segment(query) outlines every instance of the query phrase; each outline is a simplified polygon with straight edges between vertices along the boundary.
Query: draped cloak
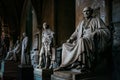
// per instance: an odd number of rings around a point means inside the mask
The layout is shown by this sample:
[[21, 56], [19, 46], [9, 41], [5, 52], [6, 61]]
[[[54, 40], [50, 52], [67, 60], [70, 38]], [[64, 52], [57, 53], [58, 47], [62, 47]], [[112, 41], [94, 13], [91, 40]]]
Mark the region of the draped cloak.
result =
[[25, 39], [24, 37], [22, 41], [22, 45], [21, 58], [21, 64], [27, 64], [27, 55], [26, 51], [28, 44], [28, 37], [26, 35]]
[[[79, 24], [75, 31], [71, 36], [70, 38], [74, 39], [75, 40], [71, 43], [64, 43], [62, 46], [62, 61], [60, 67], [66, 67], [70, 65], [76, 61], [77, 60], [81, 61], [83, 64], [87, 64], [90, 68], [91, 67], [91, 63], [95, 58], [94, 53], [95, 55], [96, 50], [99, 53], [103, 51], [107, 48], [108, 44], [107, 43], [110, 39], [110, 33], [109, 29], [105, 26], [104, 22], [99, 18], [91, 17], [93, 18], [90, 18], [87, 22], [84, 20]], [[97, 44], [97, 48], [96, 46]]]

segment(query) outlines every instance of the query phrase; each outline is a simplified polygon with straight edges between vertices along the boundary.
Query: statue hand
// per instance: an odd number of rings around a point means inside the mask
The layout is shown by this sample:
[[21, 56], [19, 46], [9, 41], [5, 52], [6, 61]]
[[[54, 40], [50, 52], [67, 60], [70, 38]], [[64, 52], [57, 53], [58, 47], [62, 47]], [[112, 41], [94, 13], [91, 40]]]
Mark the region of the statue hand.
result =
[[67, 42], [68, 43], [72, 43], [74, 41], [72, 39], [68, 39]]
[[70, 43], [70, 39], [69, 39], [65, 42]]

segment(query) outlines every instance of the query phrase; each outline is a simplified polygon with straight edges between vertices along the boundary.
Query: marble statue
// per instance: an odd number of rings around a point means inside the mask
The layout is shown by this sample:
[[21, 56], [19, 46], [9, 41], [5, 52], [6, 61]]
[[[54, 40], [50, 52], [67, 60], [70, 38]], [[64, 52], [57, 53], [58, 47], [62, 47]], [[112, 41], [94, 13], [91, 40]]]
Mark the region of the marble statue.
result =
[[17, 40], [15, 45], [14, 46], [12, 50], [11, 48], [11, 50], [7, 52], [7, 56], [6, 56], [5, 60], [15, 60], [16, 62], [17, 58], [16, 55], [19, 53], [21, 48], [20, 47], [20, 42], [21, 41]]
[[27, 56], [28, 58], [27, 54], [28, 56], [27, 52], [28, 42], [28, 36], [27, 38], [26, 33], [22, 33], [24, 34], [21, 36], [23, 36], [22, 40], [22, 44], [21, 57], [21, 65], [25, 65], [28, 64], [28, 63]]
[[97, 51], [99, 53], [105, 50], [107, 46], [107, 43], [110, 39], [110, 32], [108, 28], [107, 28], [105, 24], [101, 19], [97, 17], [93, 17], [92, 15], [93, 11], [93, 9], [89, 7], [85, 7], [83, 10], [83, 15], [84, 17], [82, 21], [80, 22], [75, 31], [67, 41], [66, 43], [63, 43], [62, 48], [62, 61], [59, 67], [53, 70], [56, 71], [61, 70], [65, 70], [67, 68], [72, 68], [74, 67], [78, 69], [88, 68], [89, 69], [91, 68], [94, 62], [95, 58], [95, 52]]
[[[51, 66], [53, 62], [51, 58], [52, 54], [51, 56], [52, 52], [51, 54], [51, 49], [53, 38], [54, 32], [52, 31], [51, 30], [45, 21], [43, 24], [42, 38], [42, 45], [39, 56], [39, 65], [38, 63], [39, 68], [42, 68], [43, 65], [45, 69], [50, 67], [50, 64]], [[43, 64], [43, 62], [44, 62], [44, 63]]]

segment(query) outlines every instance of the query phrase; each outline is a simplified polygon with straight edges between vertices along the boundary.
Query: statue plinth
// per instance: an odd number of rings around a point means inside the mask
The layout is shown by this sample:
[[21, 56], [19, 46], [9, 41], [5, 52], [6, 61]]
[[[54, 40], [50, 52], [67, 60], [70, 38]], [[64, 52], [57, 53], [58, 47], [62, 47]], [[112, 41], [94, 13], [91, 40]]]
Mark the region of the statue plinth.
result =
[[18, 65], [18, 79], [21, 80], [34, 80], [33, 77], [33, 66], [29, 65]]
[[9, 60], [4, 60], [0, 61], [1, 66], [0, 64], [0, 80], [8, 80], [8, 78], [12, 79], [16, 79], [17, 75], [17, 67], [19, 63], [20, 62], [17, 62]]
[[88, 73], [84, 73], [73, 71], [55, 71], [51, 77], [51, 80], [89, 80], [87, 79], [92, 80], [94, 80], [95, 77], [97, 77], [92, 74]]
[[53, 75], [53, 70], [51, 69], [43, 69], [35, 68], [34, 71], [34, 80], [50, 80], [51, 78], [52, 73]]

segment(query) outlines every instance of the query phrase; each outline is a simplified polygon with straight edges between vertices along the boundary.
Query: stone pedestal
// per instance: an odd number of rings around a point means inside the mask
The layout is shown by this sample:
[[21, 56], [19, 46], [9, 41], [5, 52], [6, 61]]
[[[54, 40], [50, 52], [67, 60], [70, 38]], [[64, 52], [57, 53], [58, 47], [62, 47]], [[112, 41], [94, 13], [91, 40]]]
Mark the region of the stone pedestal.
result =
[[12, 61], [8, 60], [3, 60], [2, 62], [1, 60], [1, 64], [0, 67], [1, 65], [0, 71], [0, 75], [1, 79], [7, 80], [10, 79], [16, 79], [17, 77], [17, 67], [19, 63], [19, 62]]
[[85, 74], [79, 72], [69, 71], [56, 71], [58, 72], [53, 72], [55, 73], [51, 76], [51, 80], [95, 80], [95, 76], [92, 75], [94, 74], [87, 74], [83, 73]]
[[35, 68], [34, 71], [34, 80], [51, 80], [51, 75], [53, 74], [53, 70], [51, 69], [39, 69]]
[[25, 66], [19, 65], [18, 68], [18, 80], [34, 80], [33, 77], [33, 67], [30, 65], [23, 65]]
[[51, 80], [112, 80], [112, 76], [110, 75], [103, 74], [93, 73], [82, 73], [78, 72], [74, 71], [76, 72], [72, 71], [57, 71], [52, 74], [54, 75], [51, 75]]

